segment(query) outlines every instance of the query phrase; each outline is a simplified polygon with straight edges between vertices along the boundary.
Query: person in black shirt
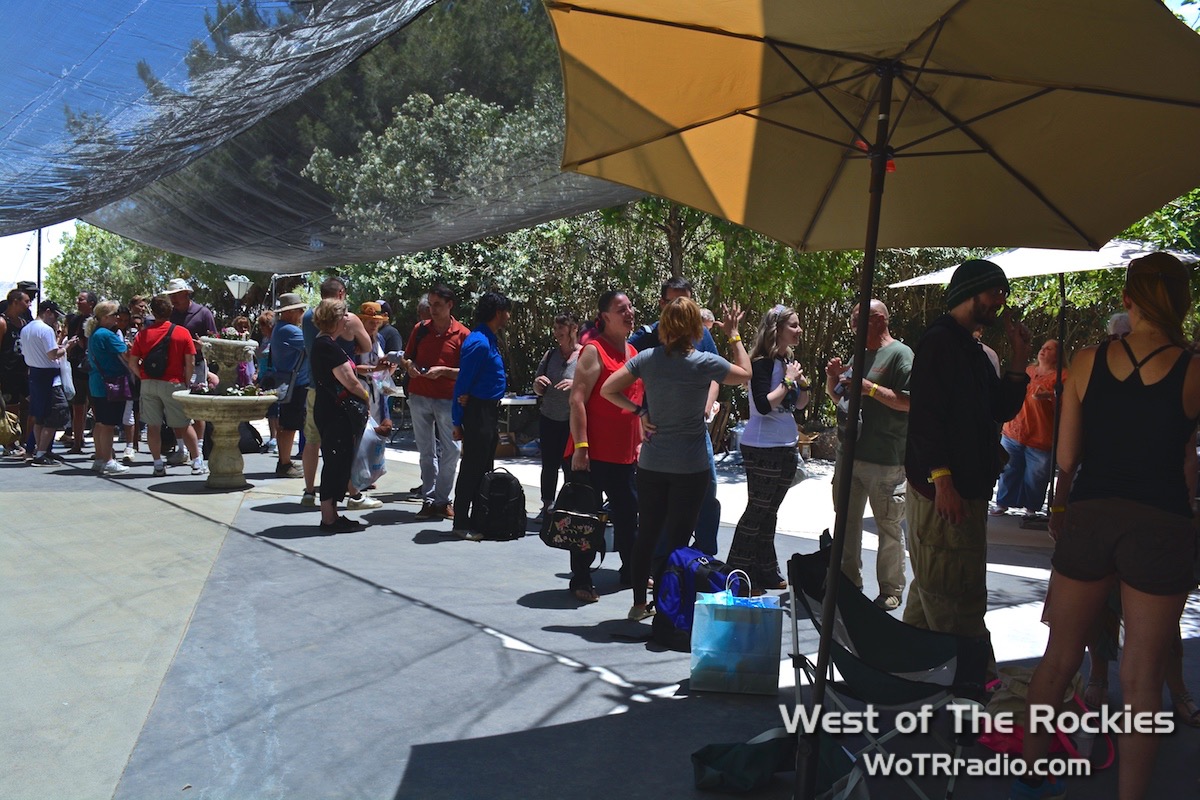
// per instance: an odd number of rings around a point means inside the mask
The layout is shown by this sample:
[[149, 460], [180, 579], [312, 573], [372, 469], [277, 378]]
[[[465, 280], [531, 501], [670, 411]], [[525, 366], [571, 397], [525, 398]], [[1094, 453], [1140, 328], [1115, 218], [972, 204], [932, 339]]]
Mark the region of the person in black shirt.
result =
[[[347, 313], [345, 300], [323, 299], [314, 311], [312, 319], [319, 332], [313, 343], [311, 359], [311, 379], [316, 394], [314, 401], [314, 421], [321, 434], [321, 450], [322, 466], [320, 487], [321, 531], [344, 532], [360, 530], [365, 524], [336, 514], [336, 506], [347, 494], [353, 460], [366, 422], [365, 407], [369, 402], [368, 392], [356, 376], [353, 362], [334, 340], [345, 328]], [[353, 409], [353, 401], [361, 401], [365, 413], [357, 420], [346, 410]]]

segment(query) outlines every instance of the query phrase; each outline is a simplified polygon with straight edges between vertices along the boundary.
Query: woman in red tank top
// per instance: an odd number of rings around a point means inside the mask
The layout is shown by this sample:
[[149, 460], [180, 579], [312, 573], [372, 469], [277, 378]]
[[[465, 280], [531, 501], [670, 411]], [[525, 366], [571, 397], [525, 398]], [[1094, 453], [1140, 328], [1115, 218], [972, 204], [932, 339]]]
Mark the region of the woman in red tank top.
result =
[[[638, 447], [641, 437], [640, 419], [635, 415], [620, 409], [600, 396], [600, 388], [608, 377], [622, 367], [637, 352], [625, 341], [634, 328], [634, 308], [627, 295], [620, 291], [608, 291], [599, 298], [595, 337], [586, 342], [580, 354], [571, 391], [570, 437], [564, 457], [569, 460], [570, 481], [590, 484], [597, 493], [602, 492], [608, 499], [616, 549], [621, 558], [620, 579], [623, 585], [629, 585], [629, 569], [637, 526], [637, 498], [634, 482]], [[592, 584], [590, 568], [596, 554], [572, 551], [570, 591], [580, 602], [595, 602], [599, 599]], [[642, 387], [639, 381], [627, 390], [626, 394], [635, 404], [642, 401]]]

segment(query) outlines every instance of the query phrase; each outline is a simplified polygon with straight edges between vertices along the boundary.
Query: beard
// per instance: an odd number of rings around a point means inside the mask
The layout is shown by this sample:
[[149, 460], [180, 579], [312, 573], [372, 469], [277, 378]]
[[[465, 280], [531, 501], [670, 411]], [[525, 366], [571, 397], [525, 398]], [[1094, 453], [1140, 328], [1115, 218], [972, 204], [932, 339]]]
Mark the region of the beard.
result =
[[975, 324], [982, 325], [988, 328], [998, 320], [998, 307], [981, 300], [979, 295], [972, 298], [972, 319]]

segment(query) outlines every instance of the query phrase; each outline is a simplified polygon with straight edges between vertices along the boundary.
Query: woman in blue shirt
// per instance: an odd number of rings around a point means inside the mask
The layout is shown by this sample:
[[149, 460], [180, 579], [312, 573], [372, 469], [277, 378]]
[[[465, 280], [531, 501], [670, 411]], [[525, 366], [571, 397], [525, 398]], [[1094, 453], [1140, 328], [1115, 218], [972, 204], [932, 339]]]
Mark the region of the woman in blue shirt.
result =
[[[93, 471], [106, 476], [118, 475], [128, 471], [129, 467], [113, 459], [113, 442], [115, 430], [122, 422], [126, 401], [130, 396], [130, 375], [124, 355], [127, 349], [124, 338], [116, 331], [118, 303], [107, 300], [96, 304], [92, 318], [86, 322], [85, 332], [88, 339], [87, 355], [91, 368], [88, 385], [94, 418], [93, 439], [95, 451]], [[122, 382], [125, 389], [123, 396], [108, 398], [107, 383]]]

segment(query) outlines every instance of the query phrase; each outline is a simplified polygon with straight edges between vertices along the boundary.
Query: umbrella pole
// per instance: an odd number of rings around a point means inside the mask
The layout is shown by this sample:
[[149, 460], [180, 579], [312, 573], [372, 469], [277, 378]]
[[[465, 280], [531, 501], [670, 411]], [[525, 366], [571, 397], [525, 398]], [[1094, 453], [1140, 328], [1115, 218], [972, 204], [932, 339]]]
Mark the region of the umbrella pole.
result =
[[1059, 477], [1057, 473], [1057, 454], [1059, 441], [1063, 388], [1063, 365], [1066, 354], [1065, 346], [1066, 328], [1065, 312], [1067, 307], [1066, 300], [1065, 275], [1060, 272], [1058, 278], [1060, 301], [1058, 320], [1058, 357], [1056, 367], [1055, 400], [1051, 456], [1051, 473], [1046, 500], [1048, 516], [1052, 507], [1056, 487]]
[[863, 266], [860, 281], [852, 381], [845, 441], [840, 444], [837, 468], [839, 483], [835, 503], [835, 522], [821, 615], [820, 639], [811, 701], [817, 717], [814, 730], [807, 735], [808, 747], [797, 747], [796, 797], [815, 798], [820, 745], [820, 735], [838, 587], [842, 579], [841, 565], [859, 423], [863, 369], [877, 252], [879, 224], [889, 151], [889, 130], [893, 81], [896, 65], [884, 62], [876, 68], [880, 77], [879, 106], [875, 143], [869, 152], [871, 163], [870, 196]]

